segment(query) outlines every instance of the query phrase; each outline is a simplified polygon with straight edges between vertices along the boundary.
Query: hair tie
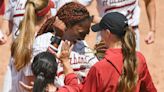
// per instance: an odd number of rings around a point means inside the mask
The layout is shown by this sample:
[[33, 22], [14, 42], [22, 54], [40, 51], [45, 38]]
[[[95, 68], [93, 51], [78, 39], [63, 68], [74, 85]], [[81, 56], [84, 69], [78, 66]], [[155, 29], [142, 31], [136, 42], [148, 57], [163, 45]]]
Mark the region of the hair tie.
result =
[[41, 10], [36, 12], [36, 15], [39, 16], [43, 16], [47, 14], [50, 10], [52, 7], [53, 9], [55, 5], [54, 4], [51, 0], [49, 0], [49, 2], [47, 6], [48, 7], [46, 7]]
[[44, 73], [42, 72], [40, 72], [38, 76], [40, 76], [44, 77]]

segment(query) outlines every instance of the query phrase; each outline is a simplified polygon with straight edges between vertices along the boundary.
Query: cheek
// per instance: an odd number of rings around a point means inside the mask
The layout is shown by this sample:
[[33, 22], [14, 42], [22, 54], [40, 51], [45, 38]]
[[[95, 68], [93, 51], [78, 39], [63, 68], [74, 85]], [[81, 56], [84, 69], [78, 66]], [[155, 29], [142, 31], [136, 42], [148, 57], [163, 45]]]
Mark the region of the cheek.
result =
[[105, 35], [104, 31], [101, 31], [100, 33], [102, 40], [105, 40]]
[[102, 40], [106, 42], [107, 40], [108, 42], [109, 37], [108, 39], [108, 35], [105, 31], [101, 31], [100, 34], [102, 38]]

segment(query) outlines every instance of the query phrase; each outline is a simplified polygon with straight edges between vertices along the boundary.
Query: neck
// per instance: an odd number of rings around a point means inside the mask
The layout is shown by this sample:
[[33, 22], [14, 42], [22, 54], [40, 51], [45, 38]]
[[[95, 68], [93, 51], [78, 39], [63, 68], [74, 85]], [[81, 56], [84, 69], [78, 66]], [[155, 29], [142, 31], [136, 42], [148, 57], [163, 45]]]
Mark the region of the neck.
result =
[[121, 41], [117, 41], [119, 42], [109, 42], [107, 46], [109, 47], [107, 48], [122, 48], [121, 44], [122, 46]]
[[45, 22], [46, 20], [46, 18], [42, 18], [41, 20], [36, 23], [36, 32], [38, 32]]
[[57, 89], [54, 84], [48, 84], [46, 90], [46, 92], [56, 92], [57, 90]]

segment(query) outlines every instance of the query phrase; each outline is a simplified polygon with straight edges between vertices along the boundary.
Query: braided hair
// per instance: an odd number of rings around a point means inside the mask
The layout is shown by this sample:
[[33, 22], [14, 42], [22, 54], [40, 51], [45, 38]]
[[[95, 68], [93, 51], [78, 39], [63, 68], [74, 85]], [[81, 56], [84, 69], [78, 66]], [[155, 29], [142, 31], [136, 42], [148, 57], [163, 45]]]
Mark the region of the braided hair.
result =
[[57, 13], [58, 18], [65, 23], [66, 27], [69, 28], [73, 26], [79, 22], [89, 17], [90, 17], [89, 13], [85, 6], [82, 5], [78, 3], [73, 2], [69, 2], [71, 3], [68, 3], [62, 6]]

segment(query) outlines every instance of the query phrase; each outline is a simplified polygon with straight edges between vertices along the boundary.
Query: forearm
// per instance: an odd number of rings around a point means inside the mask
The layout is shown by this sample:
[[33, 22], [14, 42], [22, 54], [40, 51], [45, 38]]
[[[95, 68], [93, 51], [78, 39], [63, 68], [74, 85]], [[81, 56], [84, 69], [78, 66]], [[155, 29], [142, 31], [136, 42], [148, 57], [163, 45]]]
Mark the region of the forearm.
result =
[[3, 22], [1, 28], [2, 32], [8, 36], [11, 34], [12, 26], [13, 26], [12, 23], [4, 19], [3, 18]]
[[146, 10], [148, 17], [150, 29], [150, 31], [156, 31], [156, 9], [155, 0], [145, 0], [146, 2], [145, 1], [146, 9]]
[[70, 64], [70, 62], [68, 62], [69, 60], [70, 59], [65, 59], [68, 60], [66, 63], [64, 60], [63, 65], [64, 74], [67, 75], [74, 72]]

